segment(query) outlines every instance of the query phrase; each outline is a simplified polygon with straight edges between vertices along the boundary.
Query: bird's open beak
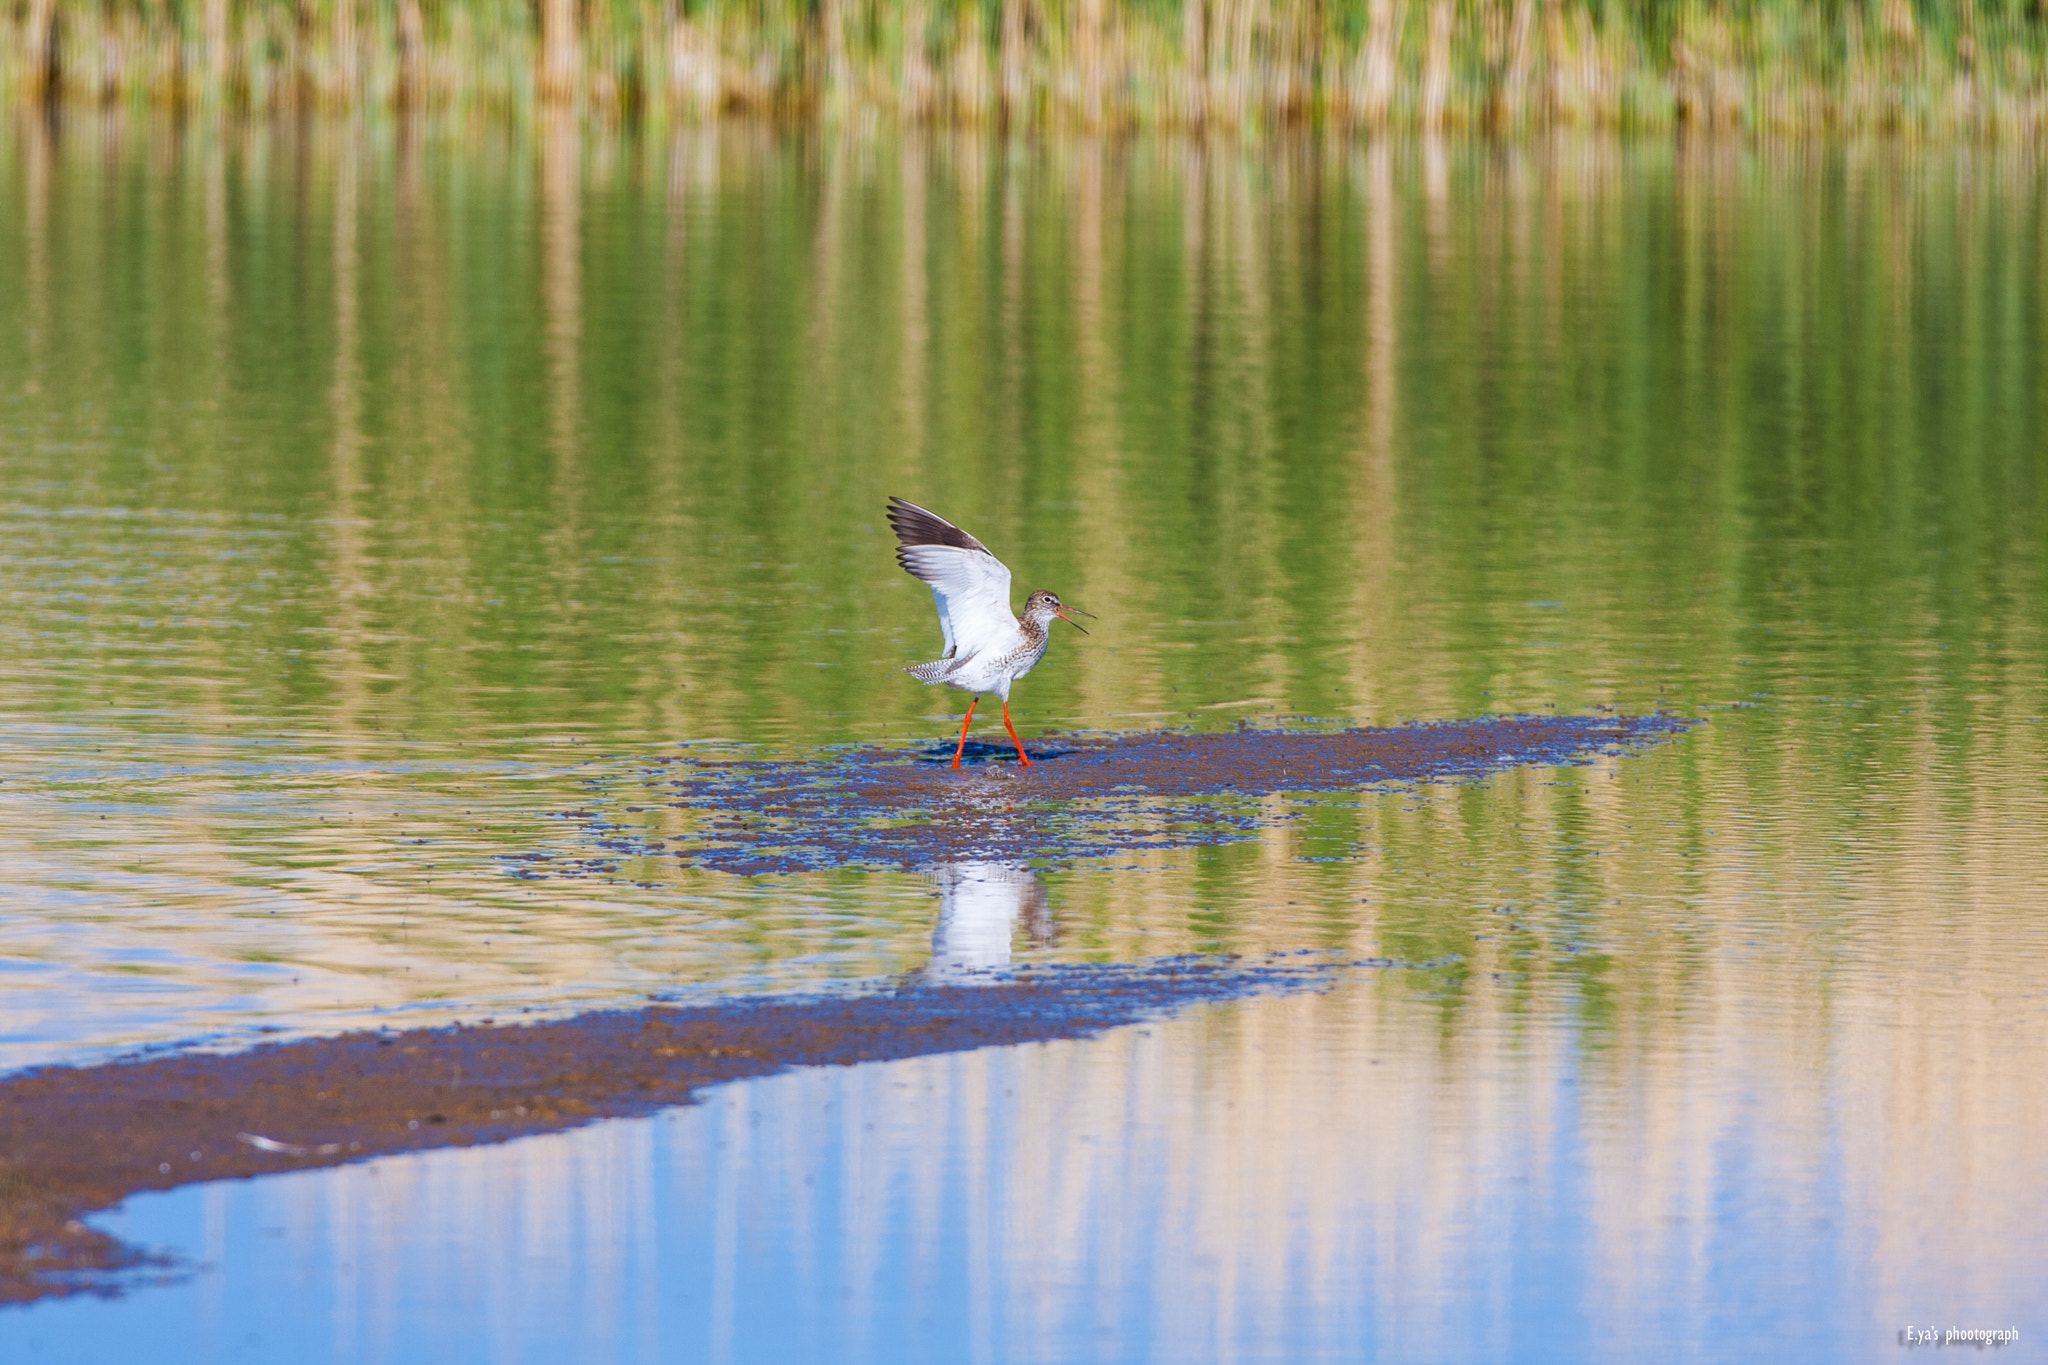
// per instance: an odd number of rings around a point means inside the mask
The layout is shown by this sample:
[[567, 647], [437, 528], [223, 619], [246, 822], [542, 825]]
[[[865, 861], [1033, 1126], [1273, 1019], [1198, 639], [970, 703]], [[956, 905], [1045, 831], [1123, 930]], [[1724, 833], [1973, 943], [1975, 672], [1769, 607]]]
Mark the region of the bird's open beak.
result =
[[1056, 614], [1063, 620], [1081, 630], [1085, 634], [1092, 634], [1072, 617], [1067, 614], [1068, 611], [1073, 611], [1092, 619], [1096, 619], [1093, 615], [1078, 608], [1064, 606], [1056, 610]]

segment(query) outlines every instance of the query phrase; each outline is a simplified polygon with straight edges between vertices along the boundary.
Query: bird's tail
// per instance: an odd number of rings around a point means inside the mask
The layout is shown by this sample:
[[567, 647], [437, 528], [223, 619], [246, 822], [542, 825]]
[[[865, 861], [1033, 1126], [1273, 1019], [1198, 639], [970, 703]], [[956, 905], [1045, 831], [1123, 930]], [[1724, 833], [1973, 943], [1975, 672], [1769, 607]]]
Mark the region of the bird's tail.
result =
[[904, 671], [923, 683], [936, 684], [944, 681], [946, 677], [953, 669], [957, 661], [949, 659], [942, 659], [936, 661], [905, 667]]

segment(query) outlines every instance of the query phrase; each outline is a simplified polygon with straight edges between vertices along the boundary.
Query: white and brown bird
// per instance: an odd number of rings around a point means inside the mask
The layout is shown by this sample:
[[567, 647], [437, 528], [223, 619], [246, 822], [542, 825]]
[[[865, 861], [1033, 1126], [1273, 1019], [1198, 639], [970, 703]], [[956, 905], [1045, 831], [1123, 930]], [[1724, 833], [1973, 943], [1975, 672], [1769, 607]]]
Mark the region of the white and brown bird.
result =
[[926, 685], [943, 684], [973, 694], [951, 766], [959, 768], [968, 729], [981, 694], [993, 693], [1003, 701], [1003, 720], [1023, 766], [1032, 764], [1009, 718], [1008, 699], [1011, 685], [1038, 664], [1048, 648], [1051, 622], [1056, 616], [1088, 634], [1067, 612], [1078, 612], [1047, 590], [1033, 591], [1020, 618], [1011, 611], [1011, 571], [974, 537], [928, 510], [892, 496], [886, 515], [900, 542], [896, 557], [904, 569], [933, 589], [946, 650], [940, 659], [904, 669]]

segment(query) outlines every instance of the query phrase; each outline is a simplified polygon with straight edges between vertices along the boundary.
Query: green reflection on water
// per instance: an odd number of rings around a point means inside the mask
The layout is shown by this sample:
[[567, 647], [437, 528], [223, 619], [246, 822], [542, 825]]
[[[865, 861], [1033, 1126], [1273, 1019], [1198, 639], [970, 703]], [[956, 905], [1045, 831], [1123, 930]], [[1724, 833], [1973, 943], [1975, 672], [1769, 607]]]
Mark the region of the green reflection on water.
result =
[[[11, 130], [0, 167], [0, 564], [10, 609], [0, 629], [0, 800], [17, 835], [6, 932], [18, 1057], [263, 1019], [301, 1028], [382, 1005], [555, 1005], [703, 981], [745, 984], [903, 971], [931, 952], [932, 890], [917, 877], [849, 874], [753, 883], [636, 861], [621, 882], [515, 882], [498, 857], [556, 845], [593, 781], [683, 741], [797, 756], [827, 743], [941, 743], [961, 708], [895, 671], [936, 651], [929, 595], [892, 565], [881, 500], [910, 495], [968, 525], [1018, 570], [1103, 617], [1093, 637], [1065, 636], [1015, 696], [1025, 733], [1307, 717], [1372, 722], [1552, 708], [1674, 709], [1712, 719], [1685, 742], [1618, 765], [1296, 805], [1257, 842], [1049, 872], [1060, 934], [1017, 950], [1050, 956], [1317, 946], [1455, 962], [1399, 988], [1434, 994], [1447, 1027], [1474, 1011], [1570, 1012], [1592, 1047], [1675, 1026], [1731, 981], [1828, 983], [1922, 951], [2041, 958], [2044, 672], [2042, 171], [2022, 154], [1920, 155], [1879, 145], [1219, 145], [691, 131], [675, 139], [465, 139], [427, 125], [197, 131], [121, 121]], [[617, 818], [680, 834], [687, 817], [660, 808]], [[109, 983], [139, 973], [168, 983], [147, 997]]]

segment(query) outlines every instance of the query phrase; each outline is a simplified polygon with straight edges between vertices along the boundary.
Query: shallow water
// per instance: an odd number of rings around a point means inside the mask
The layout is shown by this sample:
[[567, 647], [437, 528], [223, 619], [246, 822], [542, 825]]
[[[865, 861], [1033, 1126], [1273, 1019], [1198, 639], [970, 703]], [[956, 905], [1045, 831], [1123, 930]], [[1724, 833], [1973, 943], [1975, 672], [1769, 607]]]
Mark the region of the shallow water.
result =
[[[155, 1360], [303, 1360], [1353, 1361], [1728, 1359], [1730, 1340], [1822, 1361], [1885, 1358], [1897, 1327], [1929, 1316], [2027, 1326], [2039, 1272], [2011, 1254], [2016, 1221], [1915, 1245], [1859, 1246], [1862, 1142], [1837, 1138], [1796, 1153], [1767, 1125], [1701, 1143], [1670, 1168], [1585, 1093], [1602, 1085], [1563, 1030], [1471, 1028], [1464, 1057], [1418, 1055], [1408, 1039], [1429, 1013], [1346, 992], [1329, 998], [1251, 1001], [1104, 1038], [801, 1073], [717, 1090], [702, 1105], [513, 1144], [136, 1197], [109, 1227], [209, 1266], [204, 1276], [111, 1305], [66, 1301], [24, 1309], [0, 1330], [46, 1342], [30, 1359], [105, 1359], [136, 1338], [170, 1343]], [[1771, 1104], [1783, 1067], [1702, 1077], [1696, 1104]]]
[[[1239, 147], [723, 133], [488, 140], [430, 128], [225, 132], [111, 121], [0, 138], [0, 780], [0, 1068], [106, 1057], [134, 1047], [957, 972], [984, 965], [1315, 948], [1421, 964], [1321, 998], [1208, 1006], [1142, 1034], [739, 1083], [674, 1118], [132, 1201], [123, 1226], [217, 1266], [180, 1287], [0, 1315], [0, 1344], [61, 1346], [204, 1312], [203, 1360], [300, 1320], [422, 1360], [435, 1323], [496, 1322], [501, 1359], [545, 1316], [538, 1264], [487, 1256], [478, 1220], [532, 1206], [556, 1272], [613, 1285], [589, 1357], [719, 1347], [736, 1359], [805, 1358], [799, 1336], [749, 1337], [765, 1303], [807, 1284], [796, 1332], [851, 1322], [883, 1344], [929, 1317], [939, 1359], [1303, 1358], [1365, 1341], [1406, 1359], [1721, 1357], [1728, 1339], [1867, 1360], [1909, 1322], [2027, 1328], [2048, 1215], [2048, 735], [2042, 170], [2024, 154], [1714, 143]], [[641, 788], [672, 759], [804, 761], [855, 743], [936, 749], [965, 708], [894, 671], [938, 652], [929, 594], [894, 568], [879, 507], [890, 493], [934, 505], [1101, 622], [1092, 637], [1065, 632], [1013, 699], [1027, 739], [1063, 732], [1668, 710], [1704, 723], [1650, 751], [1444, 783], [1262, 800], [1237, 841], [1000, 866], [745, 876], [588, 846], [609, 825], [633, 851], [690, 832]], [[412, 1269], [413, 1246], [469, 1246], [475, 1277], [458, 1289]], [[678, 1306], [724, 1235], [728, 1313]], [[731, 1112], [760, 1116], [779, 1146], [719, 1147]], [[618, 862], [593, 876], [520, 875], [572, 850]], [[381, 1212], [364, 1182], [404, 1180], [436, 1193]], [[362, 1260], [398, 1277], [375, 1302], [337, 1267]], [[843, 1311], [834, 1274], [877, 1265]], [[831, 1167], [837, 1203], [794, 1181]]]

